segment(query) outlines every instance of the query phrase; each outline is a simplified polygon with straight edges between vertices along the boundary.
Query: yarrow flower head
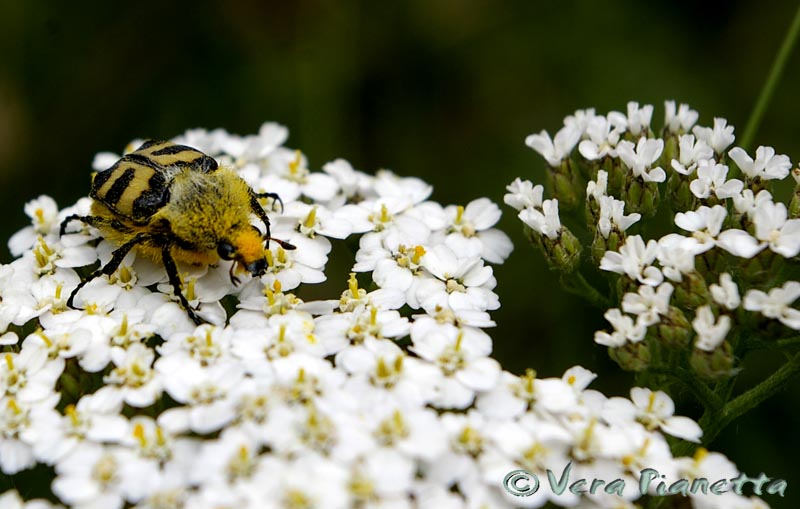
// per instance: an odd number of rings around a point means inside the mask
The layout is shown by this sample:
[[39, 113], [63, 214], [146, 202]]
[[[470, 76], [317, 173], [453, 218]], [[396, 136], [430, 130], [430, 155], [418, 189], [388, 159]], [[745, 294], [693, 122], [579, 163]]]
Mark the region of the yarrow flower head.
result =
[[[91, 213], [88, 198], [60, 211], [49, 197], [36, 198], [25, 208], [33, 223], [12, 238], [11, 248], [19, 256], [0, 270], [0, 471], [13, 478], [25, 469], [45, 464], [52, 494], [67, 508], [224, 507], [292, 509], [411, 507], [513, 507], [521, 502], [502, 488], [501, 480], [510, 470], [559, 471], [575, 460], [582, 477], [625, 479], [634, 487], [640, 474], [630, 466], [657, 460], [665, 472], [675, 472], [690, 460], [670, 453], [664, 433], [695, 442], [702, 434], [693, 419], [674, 415], [674, 402], [664, 393], [634, 388], [630, 398], [610, 398], [587, 387], [597, 375], [577, 365], [560, 377], [541, 378], [531, 369], [520, 376], [506, 371], [493, 356], [492, 312], [500, 307], [495, 268], [512, 253], [511, 239], [496, 227], [503, 211], [486, 197], [447, 206], [431, 200], [433, 188], [422, 180], [385, 171], [367, 174], [338, 158], [317, 171], [303, 153], [285, 146], [289, 130], [271, 122], [249, 137], [197, 128], [177, 137], [243, 178], [262, 198], [253, 198], [271, 217], [270, 246], [264, 245], [264, 271], [241, 271], [233, 259], [168, 268], [167, 258], [139, 248], [126, 251], [91, 224], [61, 232], [62, 220]], [[597, 342], [635, 357], [650, 343], [649, 334], [674, 335], [681, 324], [673, 296], [684, 282], [664, 282], [665, 273], [691, 279], [692, 268], [663, 255], [659, 242], [625, 232], [638, 226], [642, 216], [613, 195], [619, 173], [592, 174], [596, 235], [620, 246], [603, 254], [603, 268], [631, 281], [620, 306], [605, 313], [614, 330], [595, 334]], [[576, 112], [552, 140], [545, 132], [528, 140], [558, 171], [559, 185], [567, 186], [573, 150], [584, 136], [598, 143], [598, 158], [616, 158], [619, 144], [637, 178], [658, 182], [661, 145], [650, 140], [652, 107], [630, 103], [627, 113], [601, 118], [591, 110]], [[544, 187], [516, 179], [504, 199], [527, 225], [529, 237], [548, 253], [550, 263], [567, 277], [574, 277], [581, 258], [581, 244], [559, 215], [560, 200], [544, 198]], [[630, 492], [606, 496], [543, 493], [522, 503], [531, 508], [549, 501], [561, 506], [617, 507], [642, 495]], [[793, 323], [787, 295], [760, 298], [749, 284], [744, 306]], [[723, 315], [714, 323], [700, 307], [694, 325], [705, 353], [725, 335]], [[53, 506], [12, 490], [0, 496], [0, 506], [31, 508]], [[336, 245], [346, 243], [355, 248], [354, 265], [335, 275]], [[679, 132], [692, 128], [692, 112], [681, 106], [669, 120]], [[323, 298], [310, 287], [331, 278], [344, 288]], [[714, 297], [733, 305], [732, 283], [722, 279]], [[113, 165], [119, 156], [101, 153], [94, 161], [98, 171]], [[636, 150], [623, 144], [626, 134], [641, 138]], [[142, 144], [138, 139], [123, 152], [129, 153]]]

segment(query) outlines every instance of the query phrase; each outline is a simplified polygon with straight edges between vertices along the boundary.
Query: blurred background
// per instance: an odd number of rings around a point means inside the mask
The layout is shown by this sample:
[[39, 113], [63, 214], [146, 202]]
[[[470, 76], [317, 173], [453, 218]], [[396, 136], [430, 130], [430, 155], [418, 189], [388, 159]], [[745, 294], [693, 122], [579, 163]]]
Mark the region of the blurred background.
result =
[[[501, 203], [505, 185], [518, 176], [543, 183], [543, 160], [523, 144], [524, 136], [545, 128], [554, 133], [566, 115], [581, 107], [624, 111], [628, 99], [656, 105], [653, 126], [662, 124], [664, 99], [686, 102], [700, 112], [700, 123], [710, 125], [714, 116], [726, 117], [740, 135], [796, 7], [796, 2], [713, 1], [641, 2], [635, 1], [571, 2], [412, 0], [403, 2], [337, 1], [278, 2], [251, 0], [176, 2], [57, 2], [0, 2], [0, 237], [4, 240], [27, 223], [23, 203], [43, 193], [52, 196], [64, 207], [88, 192], [90, 164], [96, 151], [120, 151], [134, 137], [169, 138], [191, 127], [223, 128], [238, 134], [255, 133], [263, 121], [277, 121], [290, 128], [289, 146], [302, 149], [315, 168], [339, 156], [347, 159], [359, 170], [390, 168], [401, 174], [421, 177], [434, 185], [433, 200], [463, 204], [483, 195]], [[495, 268], [502, 308], [494, 314], [496, 357], [512, 372], [534, 366], [541, 376], [557, 376], [576, 363], [601, 374], [594, 386], [610, 395], [626, 393], [633, 377], [620, 371], [592, 340], [593, 331], [606, 326], [600, 312], [561, 290], [539, 255], [526, 244], [514, 212], [505, 206], [501, 225], [517, 246], [507, 263]], [[800, 383], [796, 380], [782, 393], [727, 429], [714, 444], [751, 476], [761, 472], [790, 481], [786, 499], [767, 497], [773, 507], [800, 507], [800, 469], [797, 465]], [[800, 103], [795, 94], [800, 75], [800, 51], [795, 51], [755, 140], [800, 161]], [[778, 363], [768, 360], [745, 367], [742, 385], [765, 377]], [[2, 246], [0, 260], [8, 262], [11, 254]], [[684, 408], [689, 415], [698, 416], [696, 408]]]

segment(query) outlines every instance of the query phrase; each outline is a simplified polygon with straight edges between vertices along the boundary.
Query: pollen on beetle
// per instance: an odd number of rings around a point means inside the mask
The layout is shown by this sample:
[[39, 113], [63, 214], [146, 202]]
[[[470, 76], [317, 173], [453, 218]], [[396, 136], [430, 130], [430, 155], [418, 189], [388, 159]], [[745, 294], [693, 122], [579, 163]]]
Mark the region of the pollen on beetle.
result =
[[238, 236], [233, 239], [233, 244], [236, 248], [239, 258], [246, 264], [264, 258], [264, 249], [263, 240], [258, 232], [252, 229], [244, 229]]

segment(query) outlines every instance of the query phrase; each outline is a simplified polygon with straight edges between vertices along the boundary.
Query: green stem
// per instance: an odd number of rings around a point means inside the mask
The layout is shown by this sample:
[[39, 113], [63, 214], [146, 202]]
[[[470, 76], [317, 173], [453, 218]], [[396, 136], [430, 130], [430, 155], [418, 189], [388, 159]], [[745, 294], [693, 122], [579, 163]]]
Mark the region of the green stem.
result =
[[742, 394], [726, 404], [722, 411], [717, 414], [705, 412], [699, 423], [704, 430], [703, 445], [709, 445], [723, 429], [734, 420], [755, 407], [784, 388], [787, 381], [800, 371], [800, 353], [793, 356], [790, 360], [769, 377], [758, 385]]
[[791, 337], [793, 338], [787, 338], [774, 341], [776, 348], [784, 348], [797, 345], [800, 345], [800, 337]]
[[769, 74], [759, 96], [741, 139], [740, 146], [746, 150], [749, 150], [764, 113], [771, 99], [776, 87], [779, 82], [786, 63], [800, 31], [800, 7], [799, 7], [775, 59]]
[[610, 305], [609, 299], [601, 293], [587, 281], [581, 273], [577, 270], [571, 273], [562, 275], [561, 280], [562, 284], [567, 291], [583, 298], [596, 307], [603, 309], [608, 309]]
[[[784, 388], [786, 382], [800, 371], [800, 353], [797, 353], [785, 364], [760, 384], [740, 395], [720, 408], [711, 406], [706, 408], [698, 423], [703, 430], [702, 444], [707, 447], [726, 426], [742, 415], [751, 410]], [[721, 383], [714, 392], [714, 399], [721, 401], [727, 401], [733, 386], [732, 380]], [[675, 446], [673, 452], [675, 457], [687, 455], [698, 445], [684, 441]]]
[[[800, 371], [800, 353], [793, 356], [790, 360], [769, 377], [760, 384], [737, 397], [726, 405], [722, 413], [722, 417], [717, 426], [720, 430], [729, 423], [758, 405], [784, 388], [787, 381]], [[708, 440], [714, 440], [712, 435]]]

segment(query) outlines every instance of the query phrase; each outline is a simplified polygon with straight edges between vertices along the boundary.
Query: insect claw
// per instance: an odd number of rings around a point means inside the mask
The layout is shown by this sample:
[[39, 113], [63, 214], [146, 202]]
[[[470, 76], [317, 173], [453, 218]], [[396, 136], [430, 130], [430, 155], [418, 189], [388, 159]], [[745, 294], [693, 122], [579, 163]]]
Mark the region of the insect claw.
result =
[[269, 242], [270, 240], [274, 241], [280, 245], [283, 249], [288, 250], [295, 250], [296, 246], [286, 241], [282, 240], [272, 237], [267, 237], [267, 241]]
[[187, 307], [186, 310], [188, 315], [197, 326], [201, 325], [205, 323], [207, 323], [202, 319], [201, 319], [191, 307]]
[[233, 263], [229, 271], [229, 276], [230, 280], [233, 285], [238, 286], [240, 283], [240, 279], [236, 276], [234, 274], [234, 270], [237, 265], [237, 263]]

